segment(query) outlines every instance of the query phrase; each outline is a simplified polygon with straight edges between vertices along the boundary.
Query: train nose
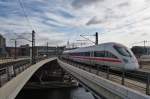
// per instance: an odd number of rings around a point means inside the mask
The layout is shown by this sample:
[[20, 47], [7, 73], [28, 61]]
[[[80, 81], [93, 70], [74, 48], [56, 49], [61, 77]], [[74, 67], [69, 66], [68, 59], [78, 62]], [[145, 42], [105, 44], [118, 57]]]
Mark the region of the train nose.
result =
[[126, 57], [126, 59], [124, 58], [123, 60], [125, 64], [125, 69], [130, 70], [135, 70], [139, 69], [140, 65], [139, 67], [138, 61], [134, 58], [127, 59]]
[[137, 63], [130, 63], [126, 64], [125, 68], [128, 70], [138, 70], [139, 68], [139, 64]]

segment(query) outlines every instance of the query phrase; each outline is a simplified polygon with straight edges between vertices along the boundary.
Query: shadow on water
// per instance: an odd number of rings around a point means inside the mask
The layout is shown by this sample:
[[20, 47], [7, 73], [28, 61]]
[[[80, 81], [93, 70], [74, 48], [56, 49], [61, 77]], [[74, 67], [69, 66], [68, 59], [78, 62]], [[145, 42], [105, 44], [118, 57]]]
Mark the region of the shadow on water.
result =
[[85, 89], [80, 87], [78, 88], [67, 88], [55, 89], [39, 90], [22, 90], [18, 95], [16, 98], [17, 99], [94, 99], [94, 98], [90, 92], [85, 91]]

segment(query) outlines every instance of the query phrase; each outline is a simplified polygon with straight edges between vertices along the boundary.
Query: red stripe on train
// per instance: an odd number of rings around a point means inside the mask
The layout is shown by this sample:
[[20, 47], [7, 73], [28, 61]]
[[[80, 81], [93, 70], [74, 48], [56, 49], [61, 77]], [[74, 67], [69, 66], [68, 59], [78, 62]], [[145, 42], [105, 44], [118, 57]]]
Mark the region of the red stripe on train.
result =
[[73, 56], [73, 58], [86, 59], [90, 60], [103, 61], [112, 62], [116, 62], [121, 63], [121, 61], [117, 59], [105, 58], [99, 58], [95, 57], [97, 58], [93, 57], [89, 57], [79, 56]]

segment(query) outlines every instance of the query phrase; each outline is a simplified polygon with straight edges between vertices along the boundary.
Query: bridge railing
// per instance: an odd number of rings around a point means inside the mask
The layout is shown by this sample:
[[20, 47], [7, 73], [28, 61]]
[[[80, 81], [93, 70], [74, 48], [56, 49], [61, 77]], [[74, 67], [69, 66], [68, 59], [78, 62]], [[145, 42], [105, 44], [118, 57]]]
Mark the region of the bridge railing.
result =
[[[106, 74], [106, 79], [110, 79], [110, 75], [115, 75], [121, 78], [121, 84], [124, 85], [125, 85], [126, 79], [134, 80], [141, 83], [143, 83], [146, 85], [143, 88], [146, 94], [149, 95], [150, 95], [150, 74], [149, 72], [135, 71], [127, 71], [123, 70], [123, 69], [119, 71], [111, 68], [108, 66], [103, 66], [95, 65], [95, 66], [84, 64], [77, 62], [76, 62], [72, 60], [67, 59], [60, 57], [59, 58], [59, 59], [73, 66], [75, 66], [81, 69], [85, 70], [89, 72], [94, 73], [97, 75], [100, 73], [98, 72], [102, 72]], [[92, 72], [92, 70], [96, 70], [96, 72]], [[88, 70], [85, 69], [89, 68], [88, 69]], [[140, 85], [135, 85], [138, 86]]]
[[[16, 60], [18, 59], [9, 61], [1, 62], [0, 65], [0, 88], [2, 86], [14, 77], [16, 76], [25, 70], [29, 67], [31, 66], [31, 58], [24, 58], [26, 59]], [[45, 59], [50, 58], [48, 57], [38, 57], [34, 60], [37, 62], [38, 62]]]

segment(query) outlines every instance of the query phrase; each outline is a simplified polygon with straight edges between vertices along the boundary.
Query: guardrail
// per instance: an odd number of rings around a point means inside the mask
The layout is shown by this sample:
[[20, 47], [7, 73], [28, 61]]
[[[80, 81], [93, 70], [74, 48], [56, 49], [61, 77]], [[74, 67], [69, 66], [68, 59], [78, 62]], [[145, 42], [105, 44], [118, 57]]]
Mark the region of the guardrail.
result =
[[[60, 66], [66, 71], [74, 77], [81, 83], [85, 86], [87, 86], [84, 88], [86, 88], [96, 95], [96, 98], [100, 98], [98, 97], [97, 96], [103, 96], [102, 99], [104, 96], [104, 99], [106, 98], [107, 99], [113, 99], [111, 98], [118, 99], [150, 99], [150, 96], [148, 96], [137, 91], [133, 90], [130, 88], [125, 87], [120, 85], [121, 84], [115, 83], [112, 81], [105, 79], [105, 77], [98, 75], [95, 74], [98, 72], [91, 70], [91, 72], [89, 72], [89, 68], [86, 68], [86, 69], [82, 66], [78, 64], [75, 65], [74, 63], [70, 64], [68, 63], [70, 62], [67, 62], [63, 61], [59, 59], [57, 60]], [[102, 74], [104, 74], [103, 72]]]
[[69, 64], [70, 64], [84, 70], [88, 67], [88, 69], [89, 67], [88, 72], [92, 72], [92, 69], [96, 70], [95, 74], [96, 74], [97, 76], [100, 71], [105, 73], [106, 75], [106, 79], [109, 79], [110, 77], [110, 75], [115, 75], [121, 77], [121, 84], [124, 85], [125, 85], [125, 79], [127, 79], [136, 80], [136, 81], [145, 83], [145, 87], [144, 90], [145, 88], [145, 93], [148, 95], [150, 95], [150, 87], [149, 89], [150, 85], [150, 73], [146, 72], [136, 71], [128, 71], [122, 70], [120, 71], [112, 69], [108, 66], [99, 66], [97, 65], [93, 66], [77, 62], [72, 61], [72, 60], [61, 58], [60, 57], [58, 58], [68, 63]]
[[[18, 75], [20, 73], [26, 69], [31, 66], [31, 59], [29, 58], [25, 58], [27, 59], [17, 60], [9, 61], [1, 63], [0, 66], [0, 87], [3, 86], [3, 85], [14, 77]], [[47, 58], [48, 57], [38, 57], [40, 58], [36, 58], [36, 62], [38, 62]]]

